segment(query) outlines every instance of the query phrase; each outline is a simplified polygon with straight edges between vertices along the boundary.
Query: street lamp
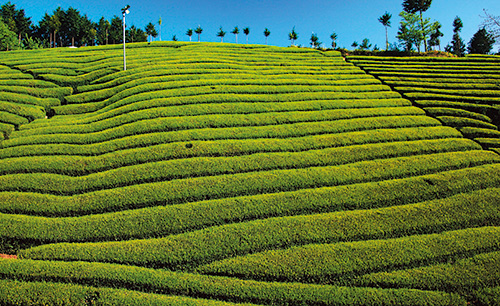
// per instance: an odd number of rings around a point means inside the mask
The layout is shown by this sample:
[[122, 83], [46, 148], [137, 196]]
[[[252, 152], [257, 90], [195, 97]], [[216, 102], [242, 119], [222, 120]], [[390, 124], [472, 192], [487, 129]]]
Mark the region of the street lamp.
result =
[[130, 13], [129, 12], [130, 5], [127, 5], [126, 7], [122, 9], [123, 21], [123, 55], [124, 67], [124, 71], [126, 71], [126, 56], [125, 45], [126, 41], [125, 30], [126, 26], [125, 19], [125, 15]]

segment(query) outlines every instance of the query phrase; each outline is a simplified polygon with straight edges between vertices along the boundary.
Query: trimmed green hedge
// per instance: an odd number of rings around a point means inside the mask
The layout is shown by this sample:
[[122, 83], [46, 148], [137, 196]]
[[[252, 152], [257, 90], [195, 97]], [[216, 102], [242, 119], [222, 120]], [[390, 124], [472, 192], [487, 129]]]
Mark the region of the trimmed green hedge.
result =
[[[252, 104], [247, 104], [242, 107], [249, 113], [241, 112], [225, 114], [225, 109], [228, 104], [214, 105], [215, 114], [204, 114], [210, 111], [210, 104], [197, 110], [200, 114], [176, 114], [176, 110], [169, 107], [140, 111], [114, 117], [90, 124], [82, 125], [72, 125], [50, 126], [20, 131], [12, 138], [32, 137], [36, 135], [59, 134], [69, 134], [73, 136], [84, 136], [81, 134], [88, 134], [87, 138], [103, 139], [103, 137], [115, 138], [127, 130], [132, 131], [129, 135], [140, 134], [147, 132], [170, 131], [221, 127], [262, 126], [268, 125], [341, 120], [355, 118], [389, 116], [413, 116], [422, 115], [426, 113], [417, 107], [407, 106], [342, 109], [331, 109], [304, 111], [298, 110], [268, 112], [266, 111], [252, 113]], [[180, 108], [180, 112], [191, 110], [196, 107]]]
[[[463, 137], [457, 130], [442, 126], [436, 119], [426, 116], [392, 116], [388, 117], [378, 117], [316, 122], [309, 122], [290, 124], [250, 127], [213, 128], [151, 133], [120, 137], [116, 139], [102, 139], [98, 142], [89, 142], [85, 134], [75, 138], [68, 134], [52, 135], [43, 135], [34, 137], [18, 138], [0, 143], [0, 158], [21, 156], [52, 155], [98, 155], [125, 149], [150, 146], [165, 143], [190, 142], [220, 140], [238, 140], [268, 138], [293, 138], [323, 134], [339, 134], [359, 131], [360, 132], [378, 129], [392, 129], [397, 128], [414, 129], [408, 133], [415, 135], [417, 131], [434, 138], [442, 137], [447, 138], [453, 137], [458, 138]], [[408, 134], [406, 129], [403, 133]]]
[[496, 286], [498, 287], [487, 288], [476, 291], [475, 295], [478, 301], [481, 305], [496, 306], [500, 305], [500, 286]]
[[[114, 305], [118, 306], [127, 305], [149, 305], [154, 306], [158, 305], [189, 306], [197, 305], [216, 306], [220, 306], [243, 305], [238, 304], [201, 299], [175, 296], [168, 296], [151, 293], [143, 293], [135, 291], [120, 289], [101, 288], [71, 284], [65, 284], [45, 282], [24, 282], [5, 280], [0, 280], [0, 302], [5, 305], [27, 305], [34, 306], [38, 305], [42, 306], [49, 305], [66, 305], [70, 306], [79, 305], [105, 305], [109, 306]], [[430, 294], [431, 298], [435, 298], [438, 301], [461, 301], [457, 296], [449, 296], [443, 293], [437, 294]]]
[[489, 123], [493, 122], [488, 116], [465, 110], [456, 108], [444, 107], [425, 107], [424, 110], [430, 115], [435, 117], [440, 116], [447, 116], [467, 118], [481, 121]]
[[12, 102], [0, 101], [0, 110], [3, 111], [21, 116], [22, 117], [26, 118], [31, 121], [32, 120], [41, 118], [45, 118], [46, 114], [45, 110], [40, 106], [31, 105]]
[[29, 120], [24, 117], [8, 112], [0, 111], [0, 122], [3, 123], [7, 123], [13, 125], [17, 127], [23, 124], [25, 124], [29, 123]]
[[[7, 192], [35, 193], [74, 196], [70, 201], [79, 202], [83, 205], [102, 205], [106, 203], [110, 208], [124, 205], [126, 203], [149, 206], [153, 203], [176, 204], [189, 201], [198, 201], [202, 199], [213, 199], [255, 194], [288, 191], [306, 188], [352, 184], [422, 175], [500, 162], [500, 156], [488, 151], [465, 151], [400, 157], [377, 160], [370, 160], [335, 166], [320, 166], [272, 170], [258, 169], [264, 166], [257, 162], [255, 172], [241, 172], [224, 163], [214, 165], [209, 162], [205, 164], [189, 165], [195, 168], [186, 177], [183, 171], [189, 171], [189, 166], [181, 168], [180, 178], [168, 177], [168, 173], [158, 172], [149, 164], [145, 164], [144, 176], [134, 174], [133, 167], [126, 177], [122, 175], [128, 169], [105, 172], [90, 175], [83, 177], [72, 177], [44, 173], [5, 175], [0, 177], [0, 190]], [[244, 157], [242, 163], [246, 163]]]
[[[205, 95], [219, 94], [256, 95], [264, 98], [270, 94], [276, 99], [292, 97], [298, 97], [313, 96], [312, 100], [323, 100], [330, 99], [334, 100], [343, 99], [386, 99], [401, 98], [401, 94], [387, 90], [378, 90], [386, 85], [379, 85], [380, 88], [373, 88], [374, 91], [358, 92], [336, 92], [334, 86], [320, 86], [316, 87], [302, 86], [285, 86], [281, 87], [269, 86], [244, 86], [210, 86], [191, 88], [187, 88], [159, 91], [150, 91], [134, 94], [126, 90], [117, 95], [121, 100], [112, 101], [109, 99], [102, 102], [97, 102], [66, 105], [55, 108], [56, 114], [63, 115], [87, 113], [100, 110], [105, 111], [139, 102], [143, 102], [150, 100], [176, 97], [176, 98]], [[140, 85], [132, 89], [140, 89]]]
[[436, 118], [442, 122], [446, 125], [457, 127], [459, 128], [464, 127], [471, 127], [496, 130], [498, 129], [496, 125], [486, 122], [479, 120], [468, 118], [463, 117], [445, 116], [437, 116]]
[[[496, 188], [455, 195], [447, 198], [408, 205], [377, 209], [333, 212], [316, 215], [281, 217], [217, 226], [157, 239], [87, 244], [62, 244], [48, 245], [20, 251], [20, 255], [26, 258], [115, 262], [138, 265], [167, 267], [171, 269], [186, 269], [230, 257], [269, 250], [313, 243], [331, 243], [343, 241], [354, 241], [370, 239], [385, 239], [418, 234], [424, 234], [477, 226], [496, 225], [500, 220], [500, 208], [496, 204], [500, 199], [500, 189]], [[192, 220], [189, 213], [169, 215], [166, 209], [151, 209], [129, 214], [112, 214], [100, 217], [90, 216], [77, 219], [61, 219], [55, 220], [34, 217], [1, 215], [2, 223], [10, 227], [2, 233], [2, 238], [22, 238], [43, 243], [80, 240], [145, 238], [175, 232], [176, 228], [170, 228], [170, 224], [160, 225], [161, 219], [164, 223], [172, 220], [185, 230], [194, 230], [203, 226], [241, 220], [249, 217], [249, 211], [243, 212], [234, 211], [232, 219], [227, 219], [227, 209], [217, 210], [218, 206], [214, 206], [212, 212], [207, 211], [211, 220]], [[132, 218], [142, 212], [155, 212], [163, 216]], [[253, 217], [263, 218], [267, 216], [265, 209], [261, 212], [254, 208]], [[122, 225], [127, 230], [116, 230]], [[92, 224], [94, 231], [87, 231]], [[474, 201], [474, 207], [467, 205]], [[219, 210], [222, 216], [216, 217]], [[121, 218], [115, 221], [113, 217]], [[186, 224], [179, 224], [185, 220]]]
[[339, 80], [332, 81], [330, 80], [317, 80], [310, 78], [298, 78], [298, 77], [286, 79], [282, 78], [269, 78], [262, 76], [253, 75], [252, 79], [243, 74], [203, 74], [197, 77], [189, 76], [180, 77], [178, 76], [163, 76], [144, 78], [132, 81], [119, 86], [108, 88], [103, 90], [87, 92], [71, 96], [66, 99], [68, 103], [83, 103], [95, 101], [100, 101], [114, 96], [125, 90], [131, 90], [132, 88], [144, 85], [153, 86], [162, 83], [162, 90], [168, 89], [191, 88], [206, 86], [212, 86], [231, 85], [236, 86], [249, 85], [264, 86], [268, 85], [275, 86], [322, 86], [336, 86], [337, 91], [351, 91], [356, 86], [363, 86], [380, 85], [380, 81], [374, 78], [369, 79]]
[[364, 275], [352, 283], [356, 286], [364, 286], [388, 288], [410, 288], [426, 290], [437, 290], [457, 293], [464, 296], [471, 296], [475, 290], [488, 287], [500, 286], [500, 267], [498, 263], [500, 262], [500, 251], [481, 254], [468, 258], [461, 259], [454, 262], [428, 266], [405, 270], [400, 270], [389, 272], [382, 272]]
[[82, 115], [54, 117], [49, 121], [36, 121], [23, 129], [31, 129], [40, 128], [45, 126], [56, 127], [60, 125], [75, 125], [95, 123], [108, 119], [119, 120], [118, 116], [135, 120], [154, 118], [161, 115], [166, 116], [224, 114], [237, 114], [296, 111], [315, 111], [322, 110], [343, 109], [412, 106], [410, 101], [403, 99], [379, 99], [335, 100], [277, 101], [271, 97], [263, 97], [248, 95], [220, 95], [216, 94], [181, 98], [171, 98], [150, 100], [135, 103], [122, 107], [103, 112]]
[[[211, 305], [236, 305], [210, 300], [195, 300], [184, 297], [169, 297], [119, 289], [108, 289], [102, 287], [124, 287], [149, 292], [208, 298], [232, 302], [250, 302], [268, 305], [319, 305], [407, 305], [411, 306], [428, 305], [465, 305], [464, 299], [457, 295], [440, 292], [400, 289], [353, 288], [293, 283], [269, 283], [183, 273], [178, 273], [134, 267], [105, 264], [77, 262], [73, 263], [20, 260], [16, 261], [0, 260], [0, 272], [4, 276], [31, 281], [42, 280], [56, 280], [60, 282], [82, 284], [78, 285], [44, 283], [31, 283], [6, 280], [0, 280], [3, 296], [10, 298], [17, 295], [19, 299], [27, 299], [33, 296], [35, 292], [47, 292], [43, 296], [52, 293], [62, 299], [66, 293], [72, 298], [82, 290], [89, 301], [91, 297], [96, 297], [96, 303], [104, 302], [111, 292], [129, 297], [119, 305], [130, 305], [138, 298], [137, 304], [144, 305], [153, 298], [163, 298], [170, 306], [182, 301], [201, 302]], [[101, 286], [101, 288], [83, 287], [82, 285]], [[61, 295], [55, 293], [59, 290]], [[37, 276], [33, 275], [36, 270]]]
[[[161, 161], [165, 166], [168, 162], [172, 165], [180, 163], [205, 163], [209, 160], [216, 161], [215, 157], [228, 157], [255, 154], [250, 156], [234, 159], [223, 159], [229, 162], [247, 158], [249, 165], [257, 158], [270, 158], [270, 162], [279, 158], [287, 158], [296, 159], [301, 153], [303, 158], [315, 155], [321, 159], [321, 152], [332, 154], [326, 158], [337, 163], [360, 161], [363, 156], [367, 159], [401, 156], [405, 155], [454, 151], [476, 150], [482, 148], [474, 142], [463, 138], [443, 138], [448, 136], [434, 129], [386, 129], [384, 130], [371, 130], [364, 132], [358, 132], [335, 134], [326, 134], [287, 139], [229, 140], [194, 142], [189, 143], [193, 147], [189, 148], [188, 143], [180, 143], [166, 144], [119, 151], [97, 156], [41, 156], [4, 159], [0, 165], [0, 174], [29, 173], [33, 172], [54, 173], [72, 176], [78, 176], [128, 166]], [[301, 162], [319, 165], [325, 164], [310, 160]], [[195, 160], [167, 161], [187, 158], [198, 158]], [[262, 153], [274, 153], [267, 156]]]
[[224, 275], [270, 281], [292, 281], [322, 283], [342, 283], [357, 275], [374, 272], [382, 269], [387, 270], [413, 267], [438, 263], [460, 258], [461, 256], [478, 254], [486, 250], [494, 250], [500, 248], [500, 227], [481, 227], [445, 232], [439, 234], [421, 235], [390, 239], [353, 242], [341, 242], [333, 244], [313, 244], [300, 247], [294, 247], [284, 250], [276, 250], [236, 257], [215, 262], [197, 268], [198, 272], [217, 275]]
[[[86, 126], [66, 127], [62, 134], [51, 134], [29, 135], [29, 133], [36, 134], [37, 130], [31, 130], [19, 131], [20, 137], [13, 136], [11, 141], [2, 145], [3, 147], [27, 144], [31, 145], [45, 143], [74, 143], [87, 144], [101, 142], [113, 139], [142, 134], [160, 132], [173, 132], [178, 133], [183, 131], [194, 130], [193, 132], [200, 132], [209, 128], [216, 130], [227, 128], [256, 127], [273, 127], [293, 124], [310, 122], [319, 123], [323, 121], [335, 121], [371, 117], [380, 117], [387, 118], [387, 116], [397, 117], [400, 121], [413, 116], [422, 116], [426, 113], [417, 107], [385, 107], [377, 108], [348, 109], [301, 112], [302, 111], [267, 113], [223, 115], [211, 115], [167, 117], [136, 121], [132, 123], [120, 125], [115, 121], [113, 127], [100, 131], [85, 133], [76, 133]], [[228, 134], [235, 133], [225, 129], [223, 133]], [[93, 128], [93, 124], [88, 127]], [[75, 133], [70, 133], [74, 129]]]

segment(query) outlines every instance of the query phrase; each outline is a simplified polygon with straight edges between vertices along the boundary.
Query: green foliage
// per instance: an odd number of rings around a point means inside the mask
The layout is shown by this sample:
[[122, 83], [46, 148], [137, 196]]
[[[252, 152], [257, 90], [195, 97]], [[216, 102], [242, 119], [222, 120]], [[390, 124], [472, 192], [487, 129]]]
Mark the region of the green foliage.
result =
[[[98, 288], [73, 284], [66, 284], [46, 282], [24, 282], [5, 280], [0, 280], [0, 303], [8, 305], [38, 305], [42, 306], [47, 305], [66, 305], [70, 306], [75, 305], [102, 305], [149, 305], [154, 306], [158, 305], [189, 306], [201, 305], [210, 306], [235, 306], [243, 304], [228, 303], [201, 299], [196, 299], [178, 296], [168, 296], [151, 293], [144, 293], [123, 289]], [[434, 298], [438, 301], [460, 300], [455, 296], [448, 296], [445, 294], [436, 294]], [[252, 304], [245, 304], [249, 306]]]
[[9, 28], [4, 22], [0, 20], [0, 51], [6, 51], [16, 49], [18, 48], [18, 44], [17, 37], [16, 33], [12, 32]]
[[492, 34], [488, 33], [484, 28], [478, 30], [471, 39], [469, 43], [468, 50], [469, 54], [489, 54], [492, 49], [495, 42], [495, 39]]
[[333, 244], [314, 244], [282, 250], [269, 251], [222, 260], [197, 268], [199, 272], [218, 275], [226, 275], [270, 281], [291, 281], [325, 283], [342, 283], [345, 279], [383, 269], [390, 270], [405, 267], [412, 267], [459, 258], [464, 255], [475, 254], [485, 250], [498, 249], [498, 240], [500, 236], [500, 227], [480, 227], [428, 235], [419, 235], [400, 238], [354, 242], [341, 242]]
[[382, 272], [364, 275], [354, 282], [356, 285], [367, 286], [375, 286], [385, 288], [418, 288], [424, 290], [439, 290], [457, 293], [470, 297], [476, 289], [489, 287], [500, 286], [500, 280], [497, 278], [500, 273], [498, 263], [500, 260], [500, 252], [491, 252], [477, 255], [451, 262], [405, 270], [400, 270], [389, 272]]
[[[458, 295], [435, 292], [403, 289], [395, 290], [391, 289], [387, 290], [371, 288], [353, 288], [295, 283], [269, 283], [184, 273], [178, 273], [127, 266], [105, 264], [77, 262], [73, 263], [34, 261], [25, 260], [19, 261], [1, 260], [0, 265], [0, 270], [3, 275], [19, 278], [24, 280], [55, 279], [61, 282], [96, 286], [138, 288], [144, 291], [165, 294], [189, 296], [201, 296], [229, 302], [250, 302], [268, 305], [295, 305], [304, 303], [314, 305], [351, 305], [355, 304], [370, 305], [460, 305], [465, 303]], [[147, 301], [146, 297], [154, 296], [131, 291], [93, 288], [96, 292], [100, 292], [99, 297], [105, 299], [103, 292], [118, 292], [129, 295], [129, 299], [126, 304], [133, 302], [136, 296], [140, 296], [143, 302]], [[60, 287], [64, 293], [64, 288], [69, 287], [75, 292], [83, 286], [48, 283], [44, 289], [51, 293], [51, 285], [56, 289]], [[24, 283], [8, 281], [2, 281], [10, 286], [12, 291], [19, 290], [18, 287], [34, 287], [36, 283]], [[168, 305], [178, 305], [171, 303], [189, 299], [180, 297], [172, 297]], [[221, 306], [222, 302], [204, 300], [205, 304]], [[34, 268], [38, 273], [38, 278], [33, 275]], [[13, 270], [18, 270], [14, 275]]]

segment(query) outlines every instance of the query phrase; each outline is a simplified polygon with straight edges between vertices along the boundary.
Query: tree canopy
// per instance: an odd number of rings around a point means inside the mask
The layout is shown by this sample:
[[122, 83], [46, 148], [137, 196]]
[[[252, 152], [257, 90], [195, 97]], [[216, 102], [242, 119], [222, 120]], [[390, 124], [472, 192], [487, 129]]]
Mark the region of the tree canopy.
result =
[[489, 54], [493, 47], [494, 42], [495, 44], [495, 39], [492, 34], [488, 33], [488, 32], [485, 28], [481, 28], [483, 29], [478, 30], [471, 39], [468, 46], [468, 52], [471, 54]]

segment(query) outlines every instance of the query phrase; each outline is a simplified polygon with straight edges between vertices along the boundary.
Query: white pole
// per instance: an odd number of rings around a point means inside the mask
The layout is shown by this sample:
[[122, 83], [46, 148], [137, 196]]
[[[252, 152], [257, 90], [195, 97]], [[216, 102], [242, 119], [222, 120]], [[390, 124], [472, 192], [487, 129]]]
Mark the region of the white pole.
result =
[[124, 11], [123, 14], [123, 63], [124, 71], [126, 71], [126, 51], [125, 46], [126, 42], [125, 31], [126, 26], [125, 23], [125, 17], [126, 13]]

